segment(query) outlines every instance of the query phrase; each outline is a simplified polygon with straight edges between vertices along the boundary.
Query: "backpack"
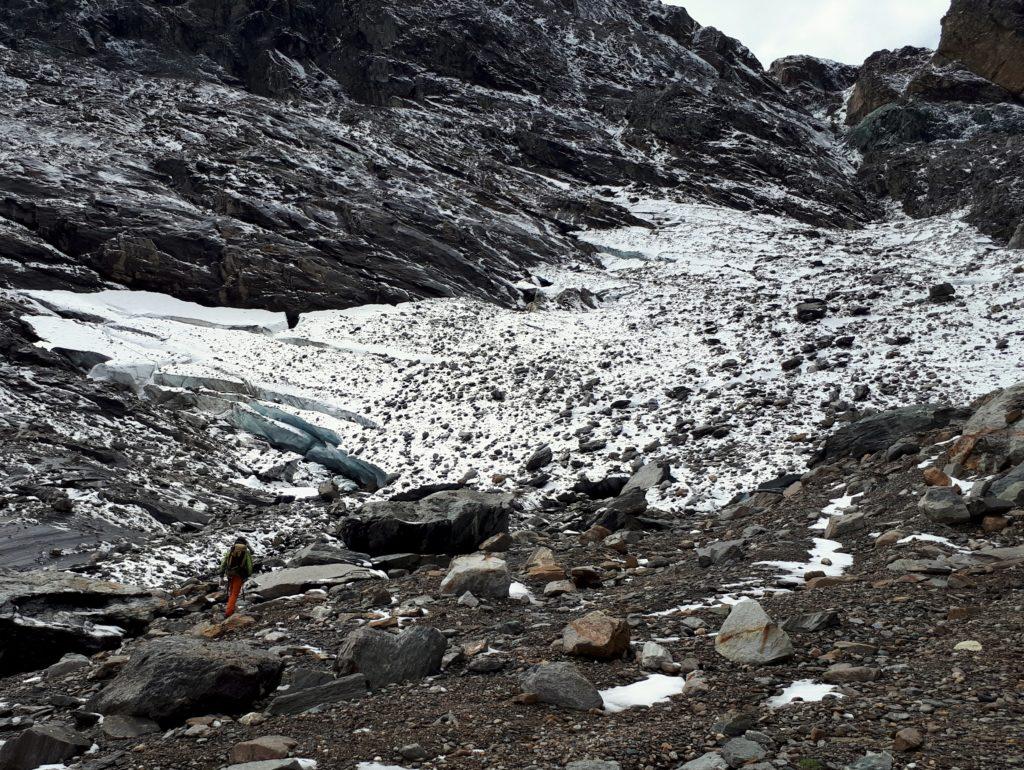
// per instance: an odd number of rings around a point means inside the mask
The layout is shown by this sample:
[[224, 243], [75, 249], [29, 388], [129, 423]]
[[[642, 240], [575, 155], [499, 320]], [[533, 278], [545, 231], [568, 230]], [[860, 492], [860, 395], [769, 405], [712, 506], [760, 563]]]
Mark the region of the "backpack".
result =
[[226, 571], [241, 574], [245, 572], [245, 566], [248, 547], [243, 544], [235, 544], [231, 549], [229, 553], [226, 567]]

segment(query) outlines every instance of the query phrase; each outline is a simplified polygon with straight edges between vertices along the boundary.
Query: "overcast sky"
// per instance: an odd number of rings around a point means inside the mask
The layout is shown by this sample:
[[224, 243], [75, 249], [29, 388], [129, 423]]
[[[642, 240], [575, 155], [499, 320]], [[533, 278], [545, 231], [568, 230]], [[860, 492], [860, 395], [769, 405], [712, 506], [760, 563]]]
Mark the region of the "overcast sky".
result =
[[684, 6], [695, 20], [706, 26], [713, 26], [740, 40], [752, 50], [766, 68], [778, 57], [793, 54], [808, 54], [859, 65], [871, 53], [879, 49], [915, 45], [934, 48], [939, 41], [941, 19], [950, 6], [950, 0], [665, 0], [671, 4]]

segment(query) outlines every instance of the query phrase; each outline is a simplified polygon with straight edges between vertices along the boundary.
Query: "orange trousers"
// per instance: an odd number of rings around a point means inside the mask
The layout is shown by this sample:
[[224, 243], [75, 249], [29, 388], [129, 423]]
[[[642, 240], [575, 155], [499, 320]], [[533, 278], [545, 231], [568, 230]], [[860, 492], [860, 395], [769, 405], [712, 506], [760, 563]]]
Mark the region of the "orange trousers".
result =
[[241, 576], [232, 575], [229, 579], [229, 594], [225, 613], [225, 617], [231, 617], [235, 611], [237, 602], [244, 582]]

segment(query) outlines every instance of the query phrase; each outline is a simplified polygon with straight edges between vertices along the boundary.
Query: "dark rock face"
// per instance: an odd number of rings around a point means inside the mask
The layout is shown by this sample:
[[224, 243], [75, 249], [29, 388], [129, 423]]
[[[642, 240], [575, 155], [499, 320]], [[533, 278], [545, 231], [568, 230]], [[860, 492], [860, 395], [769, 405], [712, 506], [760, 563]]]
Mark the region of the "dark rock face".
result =
[[483, 493], [464, 489], [436, 493], [416, 502], [381, 501], [367, 504], [356, 515], [345, 518], [340, 529], [340, 535], [348, 547], [374, 556], [393, 553], [466, 553], [474, 551], [480, 543], [496, 534], [507, 531], [511, 499], [509, 495]]
[[772, 63], [769, 69], [769, 74], [792, 95], [805, 105], [815, 114], [833, 115], [843, 104], [843, 94], [856, 83], [859, 72], [859, 67], [805, 55], [795, 55], [781, 58]]
[[866, 117], [879, 108], [899, 100], [905, 89], [909, 79], [931, 59], [933, 52], [928, 49], [908, 46], [894, 51], [884, 50], [874, 53], [866, 60], [861, 68], [847, 107], [847, 124], [856, 126]]
[[424, 626], [416, 626], [396, 635], [375, 629], [361, 628], [349, 635], [338, 652], [336, 670], [343, 674], [362, 674], [370, 686], [375, 689], [390, 683], [421, 679], [439, 671], [447, 643], [443, 634], [435, 628]]
[[1024, 95], [1024, 3], [1020, 0], [953, 0], [951, 8], [943, 20], [943, 30], [937, 54], [938, 59], [960, 62], [979, 75], [1017, 95]]
[[816, 464], [846, 457], [857, 459], [865, 455], [885, 450], [901, 439], [948, 427], [953, 420], [966, 418], [966, 413], [962, 410], [936, 405], [921, 405], [885, 411], [859, 420], [841, 428], [830, 435], [815, 460]]
[[[566, 231], [582, 224], [616, 225], [632, 218], [612, 204], [602, 205], [598, 218], [583, 194], [539, 183], [534, 171], [576, 183], [670, 185], [714, 201], [841, 225], [863, 220], [871, 208], [850, 183], [846, 161], [815, 140], [823, 128], [800, 112], [743, 46], [718, 31], [697, 25], [683, 9], [642, 0], [606, 0], [567, 4], [553, 0], [517, 0], [498, 9], [482, 0], [340, 3], [319, 0], [259, 7], [240, 1], [185, 0], [181, 3], [30, 0], [0, 9], [0, 65], [9, 76], [0, 87], [4, 100], [34, 106], [9, 122], [10, 154], [0, 168], [0, 245], [22, 268], [2, 267], [2, 281], [17, 286], [97, 288], [105, 279], [211, 304], [258, 306], [288, 312], [458, 294], [514, 302], [524, 266], [582, 252]], [[45, 122], [53, 132], [53, 151], [43, 152], [31, 127]], [[762, 193], [766, 176], [794, 194], [785, 198]], [[722, 138], [744, 137], [723, 150]]]
[[367, 694], [367, 679], [361, 674], [353, 674], [319, 685], [291, 690], [274, 698], [268, 706], [267, 711], [272, 714], [298, 714], [321, 705], [361, 698]]
[[147, 589], [94, 580], [59, 572], [19, 572], [0, 570], [0, 674], [39, 669], [53, 663], [69, 652], [88, 654], [119, 647], [127, 636], [141, 633], [165, 603]]
[[124, 714], [151, 719], [165, 727], [179, 722], [186, 717], [219, 712], [238, 713], [249, 709], [253, 703], [274, 689], [280, 680], [283, 664], [277, 656], [236, 643], [211, 643], [183, 637], [170, 637], [150, 642], [137, 649], [124, 669], [91, 702], [90, 707], [102, 714]]

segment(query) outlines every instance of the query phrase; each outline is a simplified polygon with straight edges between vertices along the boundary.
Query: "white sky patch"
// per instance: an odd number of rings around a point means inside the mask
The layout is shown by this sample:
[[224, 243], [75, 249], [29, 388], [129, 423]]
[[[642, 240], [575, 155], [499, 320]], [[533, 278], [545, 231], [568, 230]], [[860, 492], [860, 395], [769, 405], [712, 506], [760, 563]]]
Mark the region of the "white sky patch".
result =
[[682, 693], [685, 685], [685, 679], [681, 677], [673, 677], [661, 674], [655, 674], [632, 684], [599, 691], [604, 703], [604, 711], [611, 713], [616, 713], [634, 707], [646, 707], [668, 700], [670, 696]]
[[837, 697], [842, 697], [835, 686], [822, 683], [817, 683], [812, 680], [800, 680], [790, 685], [779, 695], [769, 699], [768, 705], [773, 708], [785, 706], [795, 701], [810, 702], [818, 702], [830, 695]]
[[896, 3], [873, 0], [777, 0], [768, 4], [763, 0], [665, 0], [670, 4], [683, 6], [699, 24], [715, 27], [738, 39], [751, 49], [766, 68], [778, 57], [795, 54], [807, 54], [852, 64], [859, 64], [874, 51], [911, 45], [936, 48], [941, 30], [941, 19], [949, 7], [949, 0], [918, 0]]

